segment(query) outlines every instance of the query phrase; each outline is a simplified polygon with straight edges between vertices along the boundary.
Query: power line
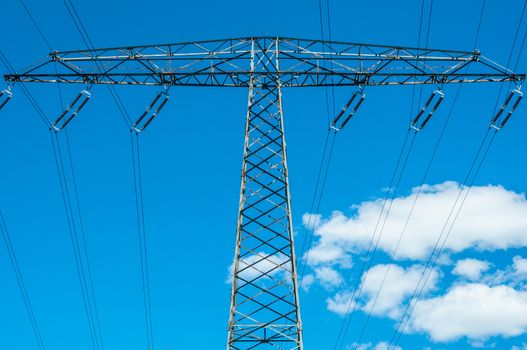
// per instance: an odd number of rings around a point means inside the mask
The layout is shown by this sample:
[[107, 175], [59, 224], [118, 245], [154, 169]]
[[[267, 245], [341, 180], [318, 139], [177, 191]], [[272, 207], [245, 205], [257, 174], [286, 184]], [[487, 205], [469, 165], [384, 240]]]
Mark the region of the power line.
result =
[[141, 279], [142, 283], [145, 318], [146, 333], [148, 348], [149, 350], [153, 349], [154, 343], [153, 328], [151, 306], [151, 299], [149, 273], [148, 260], [148, 251], [145, 226], [144, 211], [143, 193], [139, 141], [139, 135], [136, 132], [134, 145], [134, 133], [131, 131], [131, 142], [133, 174], [135, 199], [137, 220], [137, 227], [140, 255]]
[[[61, 192], [63, 203], [66, 213], [70, 238], [74, 254], [76, 269], [80, 284], [82, 297], [89, 328], [93, 349], [104, 349], [100, 332], [100, 324], [98, 316], [95, 311], [96, 306], [94, 295], [90, 293], [93, 289], [90, 276], [91, 272], [86, 273], [90, 268], [87, 255], [83, 256], [83, 252], [87, 252], [85, 242], [82, 236], [79, 238], [72, 201], [67, 179], [67, 175], [59, 139], [57, 134], [50, 130], [50, 134], [57, 171], [59, 179]], [[83, 244], [84, 249], [81, 249], [81, 244]]]
[[[63, 0], [64, 5], [83, 41], [88, 50], [93, 53], [95, 51], [95, 47], [80, 17], [71, 0]], [[127, 127], [130, 128], [132, 124], [131, 118], [130, 117], [123, 102], [114, 86], [110, 84], [105, 84], [112, 98], [117, 106], [120, 113]], [[101, 75], [103, 71], [103, 67], [96, 59], [95, 63], [97, 70]]]
[[[396, 244], [390, 256], [390, 264], [387, 265], [383, 278], [374, 298], [366, 319], [365, 323], [362, 329], [357, 343], [359, 343], [365, 333], [366, 327], [371, 317], [373, 312], [391, 269], [391, 264], [394, 260], [398, 252], [399, 246], [403, 239], [411, 217], [413, 213], [432, 165], [446, 130], [448, 124], [451, 118], [454, 107], [458, 99], [462, 85], [461, 83], [455, 94], [453, 102], [444, 123], [439, 136], [434, 147], [431, 157], [428, 162], [425, 172], [422, 178], [410, 210], [408, 214]], [[474, 45], [474, 49], [476, 47], [479, 36], [485, 5], [485, 1], [484, 0], [482, 7], [478, 23]]]
[[52, 50], [53, 52], [53, 49], [49, 41], [45, 35], [44, 34], [34, 17], [27, 6], [23, 0], [18, 0], [21, 5], [24, 9], [27, 14], [43, 40], [47, 46], [51, 53]]
[[[444, 249], [447, 240], [462, 208], [493, 142], [497, 131], [495, 131], [488, 144], [487, 139], [491, 129], [489, 127], [484, 136], [476, 154], [473, 160], [454, 203], [442, 229], [440, 234], [424, 267], [420, 278], [400, 321], [391, 339], [389, 349], [395, 349], [404, 330], [411, 317], [416, 304], [420, 299], [433, 270], [435, 268], [438, 259]], [[458, 207], [457, 206], [463, 192], [466, 192]], [[448, 230], [447, 228], [454, 213], [453, 219]], [[486, 142], [488, 147], [485, 148]]]
[[[312, 201], [307, 225], [300, 256], [305, 255], [302, 261], [299, 269], [300, 273], [299, 289], [302, 285], [305, 271], [313, 242], [314, 227], [313, 216], [318, 213], [320, 208], [326, 181], [330, 166], [336, 137], [336, 132], [332, 132], [330, 127], [328, 128], [322, 154]], [[319, 13], [321, 37], [323, 43], [325, 42], [324, 21], [322, 0], [319, 0]], [[329, 0], [326, 0], [326, 10], [328, 18], [327, 22], [328, 28], [328, 39], [331, 43], [331, 17]], [[326, 85], [325, 90], [327, 118], [330, 122], [330, 113], [328, 88]], [[332, 86], [332, 94], [333, 116], [335, 112], [335, 103], [334, 86]], [[330, 63], [332, 69], [333, 63], [331, 52], [330, 54]], [[323, 65], [325, 69], [326, 62], [323, 59]], [[329, 142], [330, 144], [329, 152], [327, 152]], [[324, 43], [323, 49], [326, 47]], [[308, 242], [306, 249], [306, 242]]]
[[[85, 231], [82, 216], [77, 185], [73, 163], [69, 138], [66, 130], [67, 157], [71, 174], [73, 191], [74, 195], [73, 202], [75, 203], [79, 225], [80, 235], [80, 239], [77, 232], [70, 194], [68, 187], [66, 172], [58, 135], [50, 129], [53, 151], [61, 184], [61, 190], [66, 211], [70, 236], [73, 246], [79, 280], [81, 285], [81, 290], [92, 341], [92, 345], [98, 349], [104, 349], [101, 330], [98, 310], [96, 300], [88, 252], [85, 237]], [[23, 0], [19, 0], [43, 40], [52, 52], [52, 48], [50, 42], [29, 9], [26, 5]], [[63, 108], [62, 93], [59, 83], [58, 88], [60, 100], [60, 108]], [[43, 112], [38, 105], [30, 95], [35, 108], [45, 117]], [[55, 63], [55, 69], [57, 72], [57, 67]], [[23, 91], [25, 86], [22, 83]]]
[[[37, 113], [38, 116], [47, 128], [50, 126], [50, 122], [46, 115], [42, 109], [36, 101], [31, 93], [24, 84], [20, 84], [21, 89], [25, 96]], [[1, 49], [0, 50], [0, 59], [6, 68], [10, 73], [15, 74], [15, 70]]]
[[[371, 267], [373, 259], [378, 248], [380, 241], [381, 235], [377, 235], [377, 231], [386, 209], [386, 218], [389, 213], [391, 206], [396, 195], [414, 144], [416, 133], [412, 133], [412, 137], [410, 138], [411, 129], [407, 131], [389, 184], [374, 230], [366, 252], [366, 256], [357, 275], [357, 279], [347, 306], [345, 316], [343, 320], [334, 346], [334, 350], [342, 348], [348, 332], [351, 321], [357, 309], [357, 303], [354, 302], [361, 294], [365, 278], [361, 279], [362, 274], [366, 271], [365, 276], [366, 278], [368, 269]], [[389, 201], [388, 209], [386, 206]]]
[[[506, 65], [506, 68], [508, 71], [514, 51], [519, 33], [527, 7], [527, 0], [526, 0], [523, 5], [517, 28], [516, 29], [511, 48]], [[496, 113], [503, 89], [504, 84], [503, 82], [500, 86], [499, 92], [496, 100], [494, 109], [494, 113]], [[525, 36], [522, 41], [521, 50], [515, 65], [515, 70], [520, 58], [521, 52], [523, 48], [525, 40]], [[525, 35], [526, 35], [527, 37], [527, 31]], [[510, 83], [508, 85], [510, 88]]]
[[[477, 161], [484, 147], [491, 129], [490, 126], [485, 134], [458, 194], [445, 223], [429, 257], [414, 291], [390, 342], [390, 348], [395, 349], [410, 318], [425, 289], [432, 272], [437, 264], [437, 261], [443, 250], [469, 193], [492, 145], [498, 130], [495, 130], [483, 153], [470, 182], [467, 188], [467, 183], [473, 171]], [[508, 68], [515, 46], [519, 30], [521, 26], [527, 3], [526, 1], [523, 7], [518, 26], [516, 30], [506, 69]], [[464, 190], [465, 193], [448, 229], [447, 230], [448, 223]], [[476, 46], [479, 34], [485, 3], [483, 3], [482, 11], [480, 17], [474, 47]], [[498, 102], [502, 89], [503, 85], [502, 83], [498, 96]], [[424, 277], [424, 283], [421, 283]], [[521, 49], [519, 54], [521, 56]]]
[[[342, 348], [353, 317], [357, 309], [359, 303], [353, 302], [358, 299], [362, 293], [362, 289], [367, 278], [384, 231], [384, 228], [388, 218], [407, 164], [410, 155], [412, 150], [417, 133], [413, 133], [410, 144], [407, 151], [394, 189], [392, 189], [394, 180], [401, 164], [400, 162], [405, 151], [411, 129], [409, 128], [406, 134], [388, 189], [380, 212], [367, 250], [366, 255], [357, 278], [347, 309], [346, 314], [341, 325], [335, 346], [335, 349]], [[424, 9], [424, 0], [421, 1], [421, 11], [418, 34], [417, 53], [419, 56]], [[365, 332], [369, 320], [369, 316], [363, 325], [359, 335], [359, 339], [355, 344], [357, 348]], [[428, 20], [428, 24], [425, 47], [427, 47], [433, 6], [433, 0], [432, 0]], [[413, 114], [415, 91], [415, 85], [414, 85], [410, 107], [410, 121]], [[422, 92], [422, 85], [421, 85], [419, 97], [419, 103], [420, 103]], [[382, 222], [378, 236], [377, 233], [381, 220]], [[386, 205], [389, 200], [389, 204], [387, 210]], [[350, 311], [352, 304], [354, 308]], [[390, 198], [390, 191], [393, 192]], [[387, 213], [384, 215], [385, 208]], [[340, 346], [338, 346], [340, 338]]]
[[40, 350], [45, 350], [44, 342], [41, 335], [40, 330], [29, 296], [19, 264], [12, 243], [2, 211], [0, 209], [0, 231], [2, 235], [17, 282], [31, 325], [38, 346]]

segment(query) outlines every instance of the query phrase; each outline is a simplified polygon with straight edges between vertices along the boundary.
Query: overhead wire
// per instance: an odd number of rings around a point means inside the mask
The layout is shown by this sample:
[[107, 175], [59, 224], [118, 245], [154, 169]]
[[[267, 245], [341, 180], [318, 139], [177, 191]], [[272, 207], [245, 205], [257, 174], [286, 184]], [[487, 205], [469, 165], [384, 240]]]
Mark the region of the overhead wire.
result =
[[8, 256], [14, 272], [17, 284], [19, 288], [26, 311], [28, 315], [38, 348], [41, 350], [45, 350], [44, 342], [41, 334], [40, 329], [29, 295], [14, 248], [12, 242], [2, 211], [0, 209], [0, 231], [8, 252]]
[[[27, 89], [24, 84], [19, 84], [27, 98], [41, 117], [50, 133], [53, 151], [60, 184], [62, 198], [66, 213], [69, 232], [75, 259], [75, 264], [81, 288], [81, 292], [92, 343], [93, 349], [104, 349], [99, 317], [90, 265], [89, 256], [86, 243], [84, 226], [78, 192], [69, 139], [69, 136], [66, 137], [67, 150], [67, 154], [70, 167], [74, 197], [71, 198], [68, 186], [67, 173], [65, 169], [63, 157], [58, 136], [50, 126], [49, 120], [40, 106]], [[49, 40], [44, 33], [28, 7], [23, 0], [18, 0], [24, 9], [43, 40], [52, 52], [52, 47]], [[77, 230], [75, 216], [72, 207], [72, 200], [76, 206], [77, 218], [80, 227]], [[61, 109], [63, 105], [61, 88], [59, 83], [58, 87]], [[77, 231], [80, 230], [80, 238]], [[55, 63], [55, 69], [57, 72], [57, 67]]]
[[[527, 7], [527, 0], [525, 0], [522, 9], [517, 28], [516, 27], [515, 33], [512, 44], [511, 51], [510, 51], [506, 65], [506, 70], [508, 70], [510, 65], [518, 37]], [[494, 113], [496, 113], [501, 96], [504, 85], [502, 82], [496, 100], [494, 108]], [[514, 70], [516, 70], [518, 64], [521, 56], [521, 52], [523, 49], [527, 34], [527, 30], [522, 41], [520, 52], [517, 60], [514, 66]], [[511, 82], [507, 85], [510, 87]]]
[[[305, 255], [301, 261], [298, 271], [300, 272], [299, 279], [299, 289], [302, 285], [305, 272], [313, 242], [315, 226], [313, 221], [315, 215], [319, 212], [325, 188], [326, 181], [330, 168], [336, 137], [336, 133], [332, 129], [328, 127], [323, 149], [322, 155], [319, 167], [308, 219], [306, 225], [306, 233], [304, 237], [300, 253], [300, 256]], [[331, 12], [329, 0], [326, 0], [327, 26], [328, 31], [329, 53], [330, 68], [333, 69], [333, 60], [331, 43], [332, 39], [331, 22]], [[326, 45], [324, 25], [324, 8], [321, 0], [318, 1], [320, 26], [322, 49], [324, 57], [326, 56], [325, 47]], [[335, 115], [335, 100], [334, 85], [332, 84], [331, 89], [331, 100], [333, 113], [330, 110], [330, 99], [327, 86], [325, 86], [327, 120], [329, 124], [331, 114]], [[323, 63], [324, 69], [326, 65], [326, 61], [324, 58]], [[334, 82], [333, 76], [331, 76], [332, 83]]]
[[488, 138], [491, 130], [489, 127], [485, 134], [462, 184], [439, 236], [429, 256], [416, 286], [408, 303], [390, 341], [389, 349], [395, 350], [400, 339], [410, 319], [416, 304], [417, 304], [426, 288], [429, 279], [445, 246], [447, 240], [470, 191], [494, 140], [497, 130], [495, 130], [491, 137], [489, 143]]
[[[68, 13], [71, 18], [85, 45], [92, 55], [95, 55], [96, 50], [94, 45], [74, 5], [71, 0], [62, 0], [66, 8]], [[115, 88], [112, 84], [105, 84], [112, 98], [117, 106], [120, 113], [127, 127], [130, 128], [132, 125], [132, 121], [120, 96]], [[103, 67], [98, 60], [94, 60], [97, 70], [99, 74], [103, 74]]]
[[[498, 130], [494, 130], [489, 141], [488, 137], [491, 132], [490, 126], [484, 136], [468, 171], [464, 181], [459, 190], [455, 201], [444, 224], [440, 234], [432, 250], [415, 289], [391, 339], [389, 349], [395, 350], [417, 304], [420, 300], [426, 287], [430, 277], [437, 264], [439, 258], [444, 250], [447, 241], [458, 218], [460, 213], [491, 147], [497, 134]], [[507, 69], [515, 46], [518, 31], [521, 25], [525, 9], [524, 5], [516, 33], [508, 60]], [[485, 3], [484, 1], [478, 25], [477, 33], [474, 48], [479, 38], [479, 35]], [[519, 60], [521, 53], [521, 49], [517, 59]]]
[[18, 0], [21, 5], [24, 9], [30, 19], [50, 51], [50, 52], [54, 50], [53, 49], [49, 41], [45, 35], [44, 34], [41, 28], [28, 8], [25, 3], [24, 0]]
[[143, 189], [143, 185], [140, 156], [140, 151], [139, 134], [131, 131], [131, 139], [132, 162], [135, 198], [137, 221], [137, 228], [140, 253], [140, 260], [141, 280], [143, 291], [144, 314], [148, 349], [153, 349], [154, 345], [153, 325], [151, 307], [151, 297], [149, 271], [148, 260], [148, 249], [146, 231], [144, 210]]
[[[141, 262], [141, 271], [143, 295], [145, 312], [145, 318], [148, 348], [152, 349], [154, 343], [150, 296], [150, 287], [148, 271], [147, 244], [144, 219], [144, 209], [142, 187], [142, 181], [139, 154], [139, 142], [137, 138], [135, 151], [132, 138], [133, 165], [134, 179], [134, 188], [136, 203]], [[87, 49], [95, 56], [96, 49], [74, 5], [71, 0], [62, 0]], [[132, 126], [132, 121], [128, 113], [120, 96], [113, 85], [107, 83], [106, 85], [128, 129]], [[96, 67], [100, 74], [103, 74], [103, 68], [96, 59], [95, 61]]]
[[[412, 129], [408, 128], [389, 184], [388, 189], [384, 198], [382, 204], [366, 253], [358, 273], [346, 310], [345, 314], [340, 327], [334, 347], [334, 350], [341, 349], [344, 345], [353, 317], [359, 305], [356, 301], [362, 293], [363, 287], [368, 275], [370, 269], [372, 265], [382, 237], [385, 225], [387, 221], [401, 181], [403, 177], [415, 140], [417, 132], [410, 133]], [[424, 6], [424, 0], [422, 0], [418, 34], [417, 55], [419, 55], [423, 20]], [[355, 342], [356, 349], [364, 334], [369, 318], [367, 318], [359, 334], [359, 341]], [[427, 47], [433, 4], [433, 0], [431, 2], [428, 24], [426, 44], [425, 47]], [[412, 93], [412, 99], [410, 105], [410, 121], [413, 114], [415, 92], [415, 84]], [[422, 85], [419, 99], [421, 99], [422, 89]], [[409, 147], [406, 146], [410, 138]], [[403, 160], [402, 167], [400, 161]]]
[[[460, 94], [463, 83], [461, 83], [454, 96], [453, 102], [444, 122], [438, 138], [435, 145], [431, 156], [426, 167], [426, 169], [416, 192], [409, 212], [395, 246], [393, 250], [390, 254], [390, 261], [387, 265], [383, 278], [373, 300], [369, 311], [368, 312], [366, 321], [362, 329], [357, 343], [359, 343], [365, 333], [365, 329], [371, 317], [386, 281], [388, 275], [391, 269], [391, 264], [395, 259], [400, 245], [404, 236], [420, 195], [438, 151], [440, 145]], [[483, 1], [478, 22], [475, 39], [473, 47], [476, 49], [479, 36], [486, 1]]]
[[[38, 116], [42, 122], [46, 127], [50, 127], [50, 122], [46, 115], [42, 109], [36, 101], [31, 93], [24, 84], [19, 84], [20, 87], [27, 100], [28, 100], [37, 113]], [[17, 74], [14, 68], [11, 64], [6, 56], [0, 48], [0, 60], [6, 68], [8, 72], [12, 74]]]
[[[72, 196], [69, 189], [66, 169], [58, 135], [50, 130], [50, 134], [57, 173], [59, 178], [61, 192], [63, 203], [66, 213], [69, 233], [75, 260], [75, 265], [81, 289], [85, 312], [89, 328], [92, 347], [95, 350], [103, 349], [102, 338], [98, 332], [100, 323], [94, 309], [94, 297], [90, 293], [92, 289], [89, 284], [90, 282], [87, 276], [87, 270], [90, 269], [84, 260], [88, 257], [83, 255], [83, 251], [86, 251], [85, 241], [79, 238], [72, 201]], [[80, 248], [83, 243], [85, 249]]]

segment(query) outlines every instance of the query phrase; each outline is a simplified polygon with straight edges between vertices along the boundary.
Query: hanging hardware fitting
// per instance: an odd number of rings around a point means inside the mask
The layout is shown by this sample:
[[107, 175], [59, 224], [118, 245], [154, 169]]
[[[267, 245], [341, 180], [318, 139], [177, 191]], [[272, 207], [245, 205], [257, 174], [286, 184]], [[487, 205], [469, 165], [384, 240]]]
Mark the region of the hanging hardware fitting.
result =
[[[493, 129], [499, 130], [504, 127], [507, 122], [516, 109], [520, 102], [523, 97], [523, 93], [518, 89], [512, 89], [509, 93], [505, 101], [496, 114], [492, 119], [490, 125]], [[514, 101], [511, 105], [511, 102], [514, 98]], [[508, 109], [509, 105], [511, 107]]]
[[[439, 90], [434, 90], [428, 99], [415, 118], [411, 122], [410, 128], [418, 132], [425, 127], [430, 120], [432, 116], [442, 102], [444, 98], [444, 93]], [[425, 114], [426, 116], [422, 119]]]
[[[152, 121], [157, 115], [165, 105], [168, 101], [170, 97], [167, 92], [163, 91], [158, 93], [154, 99], [146, 109], [143, 113], [132, 126], [132, 131], [139, 133], [143, 131]], [[150, 115], [142, 125], [142, 122], [148, 115]]]
[[[331, 128], [337, 132], [344, 128], [345, 126], [357, 111], [360, 106], [363, 102], [366, 96], [364, 93], [356, 91], [350, 99], [335, 118], [330, 125]], [[350, 112], [344, 119], [340, 125], [338, 125], [338, 122], [354, 102], [355, 102]]]
[[51, 128], [57, 132], [63, 129], [80, 111], [84, 107], [91, 97], [91, 93], [87, 90], [82, 90], [71, 103], [51, 125]]
[[0, 110], [3, 108], [12, 97], [12, 93], [10, 90], [6, 89], [0, 92]]

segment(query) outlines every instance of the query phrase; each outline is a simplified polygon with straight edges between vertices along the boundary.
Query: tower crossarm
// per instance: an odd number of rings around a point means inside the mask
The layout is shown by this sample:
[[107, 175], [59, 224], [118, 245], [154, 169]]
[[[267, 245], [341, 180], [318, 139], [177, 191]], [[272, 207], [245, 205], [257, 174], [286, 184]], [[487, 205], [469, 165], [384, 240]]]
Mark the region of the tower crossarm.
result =
[[[282, 87], [347, 86], [364, 86], [496, 82], [513, 82], [519, 84], [525, 79], [525, 74], [517, 74], [485, 57], [478, 50], [466, 51], [425, 49], [397, 46], [376, 45], [277, 37], [248, 37], [157, 45], [135, 46], [69, 51], [55, 51], [44, 61], [19, 73], [4, 75], [5, 80], [10, 83], [19, 82], [99, 84], [235, 87], [249, 87], [251, 75], [258, 75], [261, 87], [274, 84], [278, 78]], [[257, 63], [256, 70], [252, 71], [250, 65], [252, 52], [260, 57], [262, 61]], [[280, 61], [279, 68], [270, 56], [278, 54]]]

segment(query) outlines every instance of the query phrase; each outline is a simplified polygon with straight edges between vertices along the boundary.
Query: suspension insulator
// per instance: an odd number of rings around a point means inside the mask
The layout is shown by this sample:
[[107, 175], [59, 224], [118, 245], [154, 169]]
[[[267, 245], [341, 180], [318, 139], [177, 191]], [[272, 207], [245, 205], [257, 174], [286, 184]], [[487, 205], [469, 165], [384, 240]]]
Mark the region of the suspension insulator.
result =
[[166, 104], [170, 97], [167, 92], [164, 91], [157, 94], [153, 101], [150, 103], [142, 114], [132, 126], [132, 130], [138, 133], [142, 132], [152, 121]]
[[81, 110], [84, 107], [91, 97], [91, 93], [86, 90], [82, 90], [75, 98], [70, 105], [68, 105], [58, 118], [51, 124], [51, 128], [57, 132], [63, 129]]
[[6, 89], [0, 92], [0, 110], [3, 108], [12, 97], [12, 93], [10, 90]]
[[[358, 109], [365, 99], [366, 95], [363, 93], [358, 91], [353, 94], [349, 100], [332, 122], [330, 126], [333, 130], [338, 131], [345, 127], [345, 126], [357, 111]], [[341, 120], [344, 115], [353, 104], [350, 112], [346, 116], [339, 125], [339, 120]]]
[[507, 122], [516, 109], [520, 102], [523, 97], [523, 93], [518, 89], [514, 89], [510, 91], [505, 101], [498, 111], [497, 111], [496, 115], [492, 118], [490, 126], [495, 129], [499, 130], [504, 127]]
[[444, 93], [439, 90], [434, 90], [426, 102], [417, 115], [412, 121], [410, 127], [417, 132], [424, 128], [431, 118], [443, 100], [444, 98]]

